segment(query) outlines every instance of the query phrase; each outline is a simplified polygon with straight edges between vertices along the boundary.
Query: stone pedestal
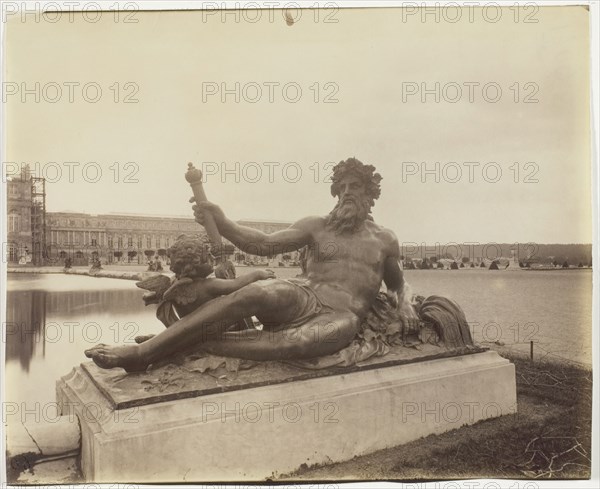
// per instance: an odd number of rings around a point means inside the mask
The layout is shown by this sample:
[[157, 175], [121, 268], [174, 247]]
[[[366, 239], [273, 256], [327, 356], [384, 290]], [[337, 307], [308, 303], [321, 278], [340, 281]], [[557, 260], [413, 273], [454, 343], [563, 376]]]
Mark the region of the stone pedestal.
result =
[[[291, 367], [269, 366], [251, 374], [242, 372], [234, 381], [198, 374], [213, 384], [211, 388], [185, 385], [175, 370], [168, 375], [169, 383], [144, 380], [144, 374], [125, 375], [122, 370], [102, 371], [90, 363], [82, 364], [57, 383], [57, 396], [65, 414], [76, 414], [80, 419], [82, 434], [81, 466], [86, 480], [97, 482], [149, 482], [260, 481], [294, 471], [302, 465], [323, 464], [342, 461], [489, 418], [516, 412], [516, 388], [514, 365], [494, 352], [480, 350], [469, 354], [396, 360], [385, 357], [361, 367], [307, 373]], [[134, 381], [146, 386], [138, 391], [126, 385]], [[281, 368], [290, 370], [281, 378]]]

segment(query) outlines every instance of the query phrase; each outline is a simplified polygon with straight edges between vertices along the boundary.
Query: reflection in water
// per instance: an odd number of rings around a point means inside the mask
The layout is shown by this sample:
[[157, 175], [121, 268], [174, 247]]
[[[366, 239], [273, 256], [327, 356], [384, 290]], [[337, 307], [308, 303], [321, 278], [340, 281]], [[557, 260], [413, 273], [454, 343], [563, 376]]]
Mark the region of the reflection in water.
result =
[[[29, 291], [9, 292], [7, 299], [6, 346], [6, 361], [19, 360], [21, 367], [24, 371], [29, 372], [31, 360], [40, 344], [39, 338], [43, 337], [42, 330], [46, 322], [47, 300], [47, 292], [40, 290]], [[45, 357], [45, 342], [41, 340], [41, 357]]]
[[[144, 309], [140, 299], [140, 291], [134, 290], [75, 291], [55, 293], [43, 290], [7, 292], [7, 322], [6, 326], [7, 360], [19, 360], [23, 370], [28, 372], [31, 360], [34, 355], [44, 357], [47, 342], [74, 341], [77, 334], [86, 336], [91, 339], [98, 335], [91, 331], [92, 323], [98, 324], [98, 316], [106, 316], [108, 306], [111, 313], [122, 319]], [[55, 321], [59, 315], [62, 321]], [[81, 332], [77, 333], [77, 327]]]
[[106, 312], [106, 306], [110, 306], [110, 312], [121, 315], [131, 314], [138, 310], [144, 310], [144, 306], [141, 298], [143, 291], [136, 288], [130, 290], [110, 290], [71, 292], [65, 293], [50, 293], [47, 302], [47, 308], [48, 315], [60, 314], [66, 318], [79, 317], [84, 314], [100, 311]]
[[133, 341], [137, 334], [158, 333], [163, 327], [155, 316], [155, 307], [145, 307], [142, 300], [143, 291], [137, 288], [133, 281], [58, 275], [54, 276], [15, 276], [11, 274], [8, 279], [6, 339], [6, 400], [32, 402], [54, 402], [55, 381], [67, 374], [76, 365], [87, 360], [83, 354], [84, 350], [98, 343], [119, 344]]

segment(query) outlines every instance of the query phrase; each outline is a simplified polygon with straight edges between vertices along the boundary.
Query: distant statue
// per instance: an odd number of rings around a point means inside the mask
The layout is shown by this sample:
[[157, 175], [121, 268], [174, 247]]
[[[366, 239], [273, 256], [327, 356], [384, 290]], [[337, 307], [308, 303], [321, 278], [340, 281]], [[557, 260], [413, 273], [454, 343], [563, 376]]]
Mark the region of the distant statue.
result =
[[215, 275], [215, 277], [225, 279], [232, 279], [236, 278], [236, 272], [235, 267], [232, 261], [225, 256], [216, 258]]
[[66, 269], [70, 269], [72, 266], [72, 258], [68, 256], [65, 259], [64, 264], [64, 268]]
[[158, 272], [164, 271], [163, 270], [162, 263], [158, 256], [155, 260], [151, 259], [148, 262], [148, 264], [147, 271]]
[[92, 266], [91, 264], [90, 272], [94, 272], [99, 271], [103, 269], [100, 259], [98, 257], [94, 257], [92, 261]]
[[[115, 346], [100, 344], [86, 351], [86, 355], [102, 368], [121, 367], [128, 371], [145, 370], [148, 365], [194, 346], [210, 354], [252, 360], [308, 360], [335, 354], [351, 346], [369, 318], [373, 317], [374, 327], [386, 329], [392, 318], [401, 318], [403, 326], [395, 334], [419, 331], [421, 324], [416, 308], [405, 293], [403, 275], [398, 262], [400, 255], [399, 243], [393, 232], [376, 224], [370, 215], [372, 207], [380, 195], [380, 176], [372, 165], [366, 165], [352, 157], [334, 166], [330, 193], [339, 200], [329, 215], [305, 217], [284, 230], [268, 234], [238, 224], [227, 218], [219, 207], [209, 202], [198, 202], [194, 207], [196, 220], [203, 225], [208, 215], [220, 234], [244, 252], [270, 256], [307, 247], [305, 276], [287, 280], [275, 278], [272, 272], [231, 280], [205, 279], [210, 260], [191, 244], [183, 247], [180, 260], [171, 255], [171, 270], [181, 264], [181, 271], [175, 271], [176, 279], [156, 300], [170, 301], [180, 319], [174, 320], [165, 331], [139, 344]], [[469, 346], [472, 342], [464, 315], [459, 309], [459, 320], [450, 333], [439, 331], [438, 338], [451, 338], [456, 345]], [[254, 316], [263, 324], [262, 329], [229, 330], [239, 321]], [[421, 309], [446, 312], [447, 302], [421, 305]], [[387, 311], [390, 319], [379, 324], [377, 310]], [[382, 281], [386, 291], [380, 294]]]

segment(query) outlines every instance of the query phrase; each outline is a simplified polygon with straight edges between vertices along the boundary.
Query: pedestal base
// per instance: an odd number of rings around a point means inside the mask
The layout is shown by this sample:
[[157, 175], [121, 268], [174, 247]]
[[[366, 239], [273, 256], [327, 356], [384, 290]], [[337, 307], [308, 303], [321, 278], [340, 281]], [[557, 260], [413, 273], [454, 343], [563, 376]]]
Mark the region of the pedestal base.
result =
[[516, 412], [516, 387], [514, 365], [493, 351], [478, 353], [361, 370], [224, 392], [202, 394], [197, 396], [138, 405], [116, 403], [92, 378], [88, 364], [78, 367], [58, 382], [57, 396], [65, 414], [74, 413], [80, 418], [82, 434], [81, 466], [86, 480], [97, 482], [150, 482], [258, 481], [294, 471], [302, 465], [324, 464], [342, 461], [486, 419]]

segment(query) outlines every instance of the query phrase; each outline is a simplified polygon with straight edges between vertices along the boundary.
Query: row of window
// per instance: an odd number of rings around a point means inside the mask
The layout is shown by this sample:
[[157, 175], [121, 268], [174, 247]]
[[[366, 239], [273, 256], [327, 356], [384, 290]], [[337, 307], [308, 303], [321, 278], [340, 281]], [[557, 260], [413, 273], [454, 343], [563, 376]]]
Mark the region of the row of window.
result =
[[[141, 236], [133, 237], [125, 237], [108, 235], [106, 238], [106, 243], [109, 248], [114, 248], [123, 249], [124, 247], [131, 248], [135, 245], [139, 250], [144, 246], [149, 249], [162, 247], [166, 248], [170, 247], [172, 240], [170, 236], [146, 236], [145, 238]], [[99, 246], [104, 244], [98, 238], [97, 233], [94, 233], [89, 236], [85, 234], [82, 235], [75, 232], [67, 232], [51, 231], [49, 235], [49, 240], [54, 243], [67, 244], [82, 245]]]
[[[166, 248], [170, 247], [171, 241], [169, 237], [166, 237], [164, 240], [159, 236], [153, 238], [151, 237], [146, 237], [145, 242], [146, 248], [152, 249], [152, 245], [153, 241], [156, 248], [160, 248], [162, 243], [164, 243], [164, 247]], [[121, 237], [117, 237], [116, 240], [111, 236], [107, 236], [107, 244], [109, 248], [114, 248], [116, 243], [117, 249], [123, 249], [124, 239]], [[138, 249], [142, 249], [144, 241], [142, 237], [137, 237], [136, 245]], [[130, 237], [127, 240], [127, 248], [134, 248], [134, 239]], [[97, 246], [96, 239], [92, 239], [91, 246]]]
[[92, 227], [109, 228], [140, 229], [173, 230], [197, 230], [198, 225], [194, 221], [184, 222], [183, 223], [159, 221], [155, 222], [123, 221], [118, 220], [108, 221], [95, 221], [70, 219], [55, 219], [50, 219], [51, 226], [72, 227], [82, 229]]

